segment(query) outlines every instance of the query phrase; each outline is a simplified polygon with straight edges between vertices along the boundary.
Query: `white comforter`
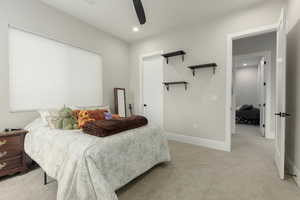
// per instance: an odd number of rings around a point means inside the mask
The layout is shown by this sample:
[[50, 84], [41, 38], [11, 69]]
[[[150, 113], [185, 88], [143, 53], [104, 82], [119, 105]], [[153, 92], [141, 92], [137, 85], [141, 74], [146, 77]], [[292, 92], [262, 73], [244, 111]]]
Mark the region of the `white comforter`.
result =
[[160, 130], [149, 125], [139, 128], [123, 132], [119, 134], [103, 138], [88, 135], [78, 131], [71, 131], [55, 130], [51, 129], [44, 124], [41, 119], [37, 119], [25, 128], [31, 132], [25, 137], [25, 150], [28, 155], [40, 165], [47, 174], [58, 181], [58, 187], [57, 200], [118, 200], [114, 191], [151, 168], [155, 165], [162, 162], [170, 161], [170, 156], [167, 142], [164, 136]]

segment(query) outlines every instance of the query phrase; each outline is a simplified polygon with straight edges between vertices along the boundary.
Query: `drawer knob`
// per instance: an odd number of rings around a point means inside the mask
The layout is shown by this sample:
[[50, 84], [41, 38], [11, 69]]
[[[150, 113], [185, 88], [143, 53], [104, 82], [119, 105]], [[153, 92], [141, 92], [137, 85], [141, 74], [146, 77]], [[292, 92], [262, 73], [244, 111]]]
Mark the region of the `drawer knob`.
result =
[[5, 150], [4, 152], [0, 152], [0, 158], [1, 158], [7, 155], [7, 152]]
[[0, 147], [6, 144], [7, 142], [7, 140], [1, 140], [0, 143]]
[[1, 164], [0, 162], [0, 170], [1, 170], [6, 167], [7, 164], [5, 162]]

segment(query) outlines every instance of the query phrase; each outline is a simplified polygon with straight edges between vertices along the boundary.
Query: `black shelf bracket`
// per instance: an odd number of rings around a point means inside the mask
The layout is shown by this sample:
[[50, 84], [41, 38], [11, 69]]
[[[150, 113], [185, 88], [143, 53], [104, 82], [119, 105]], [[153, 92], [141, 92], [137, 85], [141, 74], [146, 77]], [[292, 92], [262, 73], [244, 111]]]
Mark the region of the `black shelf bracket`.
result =
[[205, 68], [213, 68], [213, 74], [215, 74], [217, 65], [216, 63], [208, 63], [210, 64], [205, 64], [199, 65], [189, 66], [188, 69], [189, 67], [192, 71], [194, 77], [195, 75], [195, 73], [196, 69]]
[[166, 58], [166, 62], [168, 65], [169, 61], [170, 56], [171, 57], [178, 56], [182, 56], [182, 62], [184, 62], [184, 57], [186, 54], [187, 53], [181, 50], [180, 51], [170, 52], [171, 53], [162, 54], [163, 57]]
[[187, 89], [188, 82], [182, 81], [178, 82], [166, 82], [162, 83], [166, 86], [166, 88], [169, 92], [170, 86], [171, 85], [175, 85], [184, 84], [185, 88], [186, 91]]

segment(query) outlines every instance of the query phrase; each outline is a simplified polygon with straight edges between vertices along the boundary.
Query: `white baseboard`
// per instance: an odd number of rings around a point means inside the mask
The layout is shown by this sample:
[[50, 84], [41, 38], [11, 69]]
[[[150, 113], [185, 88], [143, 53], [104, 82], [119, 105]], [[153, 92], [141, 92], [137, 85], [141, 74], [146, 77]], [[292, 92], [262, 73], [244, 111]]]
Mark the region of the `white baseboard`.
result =
[[295, 177], [293, 177], [293, 178], [299, 187], [300, 187], [300, 169], [298, 168], [297, 167], [291, 160], [292, 159], [287, 158], [287, 161], [289, 173], [291, 173], [297, 176]]
[[275, 133], [273, 132], [266, 132], [265, 138], [266, 137], [268, 139], [275, 139]]
[[169, 140], [173, 140], [179, 142], [191, 144], [204, 147], [220, 150], [225, 151], [230, 151], [230, 148], [225, 142], [213, 140], [190, 136], [183, 135], [166, 132], [167, 137]]

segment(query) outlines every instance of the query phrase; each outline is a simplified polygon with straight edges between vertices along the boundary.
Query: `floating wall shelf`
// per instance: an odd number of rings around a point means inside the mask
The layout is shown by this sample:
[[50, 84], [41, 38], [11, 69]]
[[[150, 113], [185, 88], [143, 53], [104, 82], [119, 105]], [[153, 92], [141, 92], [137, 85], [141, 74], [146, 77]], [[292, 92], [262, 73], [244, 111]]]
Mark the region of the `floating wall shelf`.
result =
[[213, 74], [215, 74], [215, 72], [217, 65], [216, 63], [208, 63], [210, 64], [206, 64], [191, 66], [187, 67], [190, 68], [192, 71], [194, 77], [195, 75], [195, 71], [196, 69], [205, 68], [213, 68]]
[[170, 56], [171, 57], [178, 56], [182, 56], [182, 62], [184, 62], [184, 55], [187, 55], [185, 54], [187, 53], [182, 50], [178, 51], [172, 52], [169, 53], [163, 54], [161, 55], [166, 58], [167, 65], [169, 61]]
[[171, 85], [175, 85], [184, 84], [185, 86], [185, 90], [187, 90], [187, 86], [188, 82], [182, 81], [178, 82], [166, 82], [162, 83], [166, 86], [166, 88], [169, 92], [169, 86]]

